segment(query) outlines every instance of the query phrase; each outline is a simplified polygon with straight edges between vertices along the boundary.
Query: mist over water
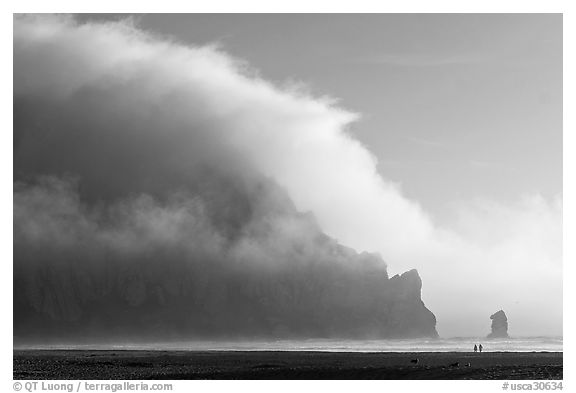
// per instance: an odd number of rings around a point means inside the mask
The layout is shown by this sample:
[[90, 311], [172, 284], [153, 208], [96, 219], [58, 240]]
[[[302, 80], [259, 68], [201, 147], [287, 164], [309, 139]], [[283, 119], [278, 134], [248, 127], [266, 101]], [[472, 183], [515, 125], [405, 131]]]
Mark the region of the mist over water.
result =
[[174, 351], [314, 351], [337, 352], [472, 352], [474, 344], [483, 344], [483, 352], [563, 352], [563, 337], [524, 337], [488, 340], [484, 337], [459, 337], [457, 338], [420, 339], [370, 340], [346, 340], [324, 339], [295, 340], [257, 341], [228, 341], [224, 340], [214, 341], [198, 341], [147, 343], [97, 344], [69, 345], [64, 344], [16, 346], [15, 349], [68, 349], [91, 350], [151, 350]]

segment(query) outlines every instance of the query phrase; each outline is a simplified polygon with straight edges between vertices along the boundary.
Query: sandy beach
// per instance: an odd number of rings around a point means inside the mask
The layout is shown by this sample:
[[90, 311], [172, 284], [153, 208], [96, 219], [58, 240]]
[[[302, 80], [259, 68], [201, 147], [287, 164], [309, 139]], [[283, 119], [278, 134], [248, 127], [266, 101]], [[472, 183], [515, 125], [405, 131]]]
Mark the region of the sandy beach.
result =
[[525, 380], [544, 379], [563, 379], [563, 354], [556, 352], [496, 352], [474, 353], [452, 352], [396, 353], [295, 352], [255, 351], [191, 351], [45, 350], [15, 350], [13, 360], [13, 379], [20, 379], [183, 379], [441, 379], [521, 379]]

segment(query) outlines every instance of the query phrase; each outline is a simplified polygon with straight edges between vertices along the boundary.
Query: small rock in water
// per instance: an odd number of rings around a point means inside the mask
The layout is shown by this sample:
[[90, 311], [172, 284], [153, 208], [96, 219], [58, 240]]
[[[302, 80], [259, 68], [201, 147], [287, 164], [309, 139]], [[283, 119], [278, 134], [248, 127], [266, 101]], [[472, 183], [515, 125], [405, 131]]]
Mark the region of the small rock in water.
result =
[[500, 310], [489, 317], [492, 321], [491, 328], [491, 333], [486, 337], [491, 338], [507, 338], [509, 337], [507, 332], [508, 328], [508, 323], [506, 313], [502, 310]]

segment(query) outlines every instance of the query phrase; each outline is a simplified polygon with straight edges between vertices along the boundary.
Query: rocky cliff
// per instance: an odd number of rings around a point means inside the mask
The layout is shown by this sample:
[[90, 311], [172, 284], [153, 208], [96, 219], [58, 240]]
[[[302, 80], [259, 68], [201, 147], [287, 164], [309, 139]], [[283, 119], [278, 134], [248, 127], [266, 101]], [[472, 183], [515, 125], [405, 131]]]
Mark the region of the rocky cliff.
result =
[[[129, 235], [107, 220], [107, 229], [95, 218], [90, 226], [84, 222], [91, 214], [85, 213], [82, 219], [74, 218], [82, 208], [53, 211], [69, 203], [62, 194], [69, 195], [53, 183], [33, 192], [16, 189], [15, 198], [14, 282], [14, 334], [19, 339], [55, 337], [62, 339], [136, 338], [252, 337], [273, 338], [334, 337], [373, 338], [396, 337], [436, 337], [436, 319], [420, 299], [422, 283], [416, 269], [389, 279], [385, 263], [379, 255], [355, 252], [323, 234], [310, 215], [297, 213], [283, 198], [276, 186], [266, 184], [259, 188], [258, 196], [238, 194], [229, 209], [213, 206], [204, 209], [218, 214], [204, 219], [211, 222], [210, 230], [220, 233], [218, 247], [207, 247], [207, 242], [197, 230], [199, 218], [195, 216], [185, 225], [178, 224], [179, 231], [189, 231], [180, 243], [167, 236], [163, 244], [157, 244], [157, 234], [143, 246], [139, 238], [118, 243]], [[152, 214], [159, 206], [145, 203], [145, 208], [138, 208], [136, 216]], [[128, 233], [146, 238], [150, 228], [130, 228]], [[163, 217], [154, 212], [154, 228]], [[177, 217], [196, 214], [194, 208]], [[134, 213], [129, 210], [122, 213], [131, 217]], [[162, 229], [170, 233], [167, 223]]]

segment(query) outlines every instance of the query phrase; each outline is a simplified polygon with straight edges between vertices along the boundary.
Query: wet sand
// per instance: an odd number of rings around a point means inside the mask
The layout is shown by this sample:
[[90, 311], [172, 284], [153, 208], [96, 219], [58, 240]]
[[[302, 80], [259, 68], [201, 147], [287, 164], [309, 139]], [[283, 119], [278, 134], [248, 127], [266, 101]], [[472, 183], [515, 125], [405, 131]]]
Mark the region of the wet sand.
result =
[[[400, 353], [365, 353], [242, 351], [182, 351], [54, 350], [13, 350], [13, 379], [126, 379], [130, 380], [167, 379], [381, 379], [504, 379], [508, 380], [563, 379], [563, 354], [549, 352], [496, 352], [472, 353], [452, 352]], [[417, 359], [419, 363], [410, 362]]]

